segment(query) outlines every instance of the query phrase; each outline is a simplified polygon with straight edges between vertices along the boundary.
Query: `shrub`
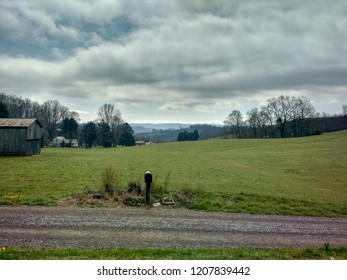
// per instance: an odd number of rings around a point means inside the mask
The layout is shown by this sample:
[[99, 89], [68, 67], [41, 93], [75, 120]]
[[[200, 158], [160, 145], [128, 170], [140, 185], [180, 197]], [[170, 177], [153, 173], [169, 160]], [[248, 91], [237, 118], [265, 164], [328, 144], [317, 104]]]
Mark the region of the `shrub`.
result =
[[102, 187], [104, 192], [109, 194], [112, 195], [113, 195], [115, 189], [119, 186], [121, 177], [121, 174], [119, 170], [115, 169], [112, 165], [107, 165], [109, 166], [106, 166], [102, 175]]
[[141, 195], [142, 190], [141, 183], [138, 181], [130, 181], [128, 184], [127, 190], [126, 191], [127, 193], [131, 193], [137, 195]]

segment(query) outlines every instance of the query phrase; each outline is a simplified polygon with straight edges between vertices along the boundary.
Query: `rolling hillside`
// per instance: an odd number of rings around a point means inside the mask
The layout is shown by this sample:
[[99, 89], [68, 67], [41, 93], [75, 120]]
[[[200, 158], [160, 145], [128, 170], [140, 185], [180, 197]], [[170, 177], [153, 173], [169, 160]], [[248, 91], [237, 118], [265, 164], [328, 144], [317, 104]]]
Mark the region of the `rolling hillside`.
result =
[[310, 203], [324, 203], [344, 207], [347, 203], [347, 130], [338, 132], [302, 138], [280, 139], [217, 139], [204, 141], [157, 144], [148, 146], [107, 149], [96, 148], [92, 149], [44, 148], [40, 156], [28, 157], [0, 157], [0, 204], [55, 204], [58, 199], [81, 192], [85, 188], [101, 188], [101, 175], [105, 166], [110, 163], [120, 170], [122, 177], [122, 184], [124, 188], [130, 180], [138, 180], [143, 182], [143, 173], [147, 170], [151, 170], [154, 176], [154, 181], [157, 186], [166, 187], [171, 191], [191, 190], [206, 193], [242, 194], [274, 199], [271, 203], [277, 203], [278, 199], [286, 199], [302, 201]]

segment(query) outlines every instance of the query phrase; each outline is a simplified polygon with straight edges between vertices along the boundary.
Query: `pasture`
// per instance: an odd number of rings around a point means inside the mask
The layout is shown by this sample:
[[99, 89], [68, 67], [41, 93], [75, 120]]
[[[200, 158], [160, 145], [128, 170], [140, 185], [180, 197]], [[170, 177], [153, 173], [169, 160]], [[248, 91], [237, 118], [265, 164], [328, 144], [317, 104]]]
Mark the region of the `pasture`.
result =
[[347, 130], [318, 136], [284, 139], [216, 139], [204, 141], [167, 143], [136, 147], [100, 148], [85, 149], [79, 148], [44, 148], [39, 156], [19, 157], [0, 157], [0, 205], [57, 205], [60, 199], [80, 193], [86, 188], [101, 188], [101, 177], [105, 167], [111, 164], [121, 172], [121, 185], [125, 188], [129, 181], [136, 180], [143, 182], [143, 175], [146, 170], [152, 170], [155, 185], [167, 189], [167, 193], [189, 192], [192, 198], [190, 208], [206, 210], [258, 213], [325, 216], [347, 216]]
[[292, 248], [274, 249], [259, 249], [237, 248], [231, 249], [225, 248], [203, 249], [164, 249], [152, 248], [144, 249], [126, 249], [122, 248], [116, 249], [90, 250], [73, 248], [55, 249], [42, 248], [38, 249], [24, 248], [0, 248], [0, 260], [347, 260], [347, 249], [343, 248], [335, 249], [320, 248], [320, 249], [305, 248], [299, 249]]

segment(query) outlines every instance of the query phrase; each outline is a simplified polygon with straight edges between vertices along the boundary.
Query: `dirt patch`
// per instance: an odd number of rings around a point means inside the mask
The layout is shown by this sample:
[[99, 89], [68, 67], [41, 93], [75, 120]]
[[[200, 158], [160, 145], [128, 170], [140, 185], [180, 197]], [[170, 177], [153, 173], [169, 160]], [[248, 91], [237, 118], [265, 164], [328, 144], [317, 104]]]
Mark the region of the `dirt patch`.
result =
[[158, 194], [152, 195], [151, 203], [148, 206], [145, 202], [145, 192], [141, 186], [132, 182], [125, 190], [115, 190], [112, 195], [104, 191], [86, 187], [83, 192], [67, 197], [63, 198], [58, 201], [58, 206], [68, 206], [91, 207], [121, 208], [130, 207], [141, 207], [145, 208], [152, 207], [164, 207], [168, 208], [172, 207], [179, 208], [183, 206], [173, 198], [165, 194]]

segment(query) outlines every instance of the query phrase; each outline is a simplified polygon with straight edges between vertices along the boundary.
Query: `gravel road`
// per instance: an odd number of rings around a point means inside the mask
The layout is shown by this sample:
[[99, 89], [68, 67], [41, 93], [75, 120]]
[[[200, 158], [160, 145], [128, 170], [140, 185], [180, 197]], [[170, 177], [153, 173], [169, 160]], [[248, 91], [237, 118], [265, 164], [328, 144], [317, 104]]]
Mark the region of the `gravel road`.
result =
[[1, 206], [0, 211], [0, 246], [41, 247], [112, 248], [122, 247], [131, 248], [145, 248], [149, 247], [160, 248], [235, 247], [264, 248], [295, 247], [324, 247], [324, 243], [329, 243], [331, 247], [347, 247], [347, 218], [327, 218], [257, 215], [225, 213], [200, 212], [180, 209], [146, 208], [121, 208], [117, 209], [103, 208], [47, 207], [13, 207]]

